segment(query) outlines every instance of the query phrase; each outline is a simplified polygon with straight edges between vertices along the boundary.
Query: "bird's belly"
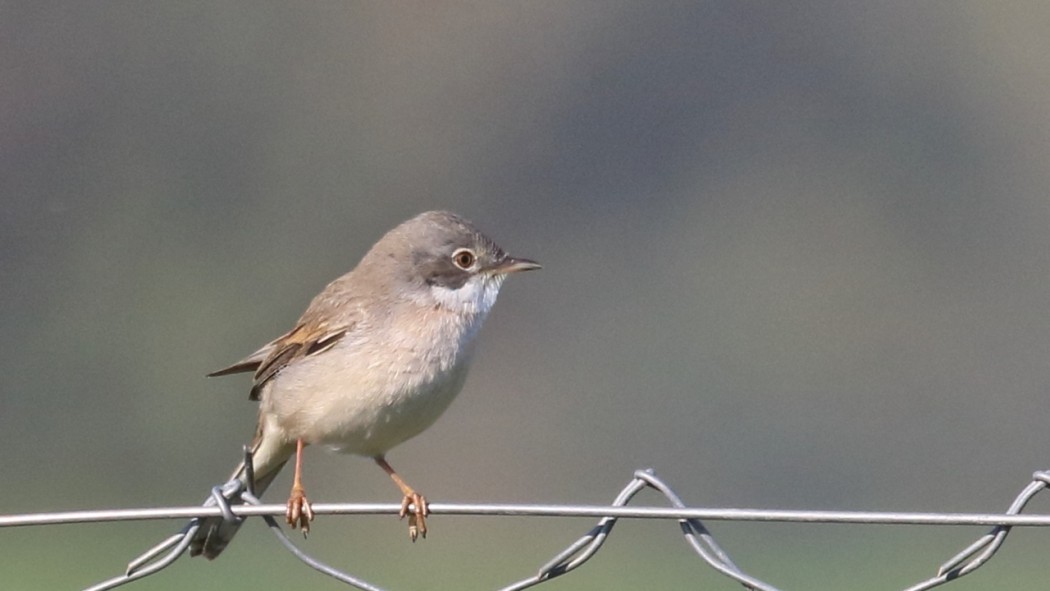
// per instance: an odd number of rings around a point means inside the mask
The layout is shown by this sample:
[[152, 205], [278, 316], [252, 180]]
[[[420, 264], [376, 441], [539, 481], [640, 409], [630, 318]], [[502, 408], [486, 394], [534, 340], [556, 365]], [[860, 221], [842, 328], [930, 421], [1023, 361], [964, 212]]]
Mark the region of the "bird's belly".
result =
[[349, 392], [339, 398], [349, 402], [332, 404], [326, 413], [316, 417], [314, 425], [304, 434], [307, 441], [341, 452], [372, 456], [381, 455], [391, 448], [417, 435], [433, 424], [448, 407], [461, 388], [466, 373], [465, 368], [435, 380], [399, 391], [375, 392], [365, 398]]
[[306, 364], [287, 368], [276, 377], [269, 392], [263, 398], [262, 412], [272, 414], [289, 442], [301, 438], [309, 444], [326, 446], [340, 452], [371, 456], [381, 455], [391, 448], [415, 436], [434, 423], [447, 408], [461, 389], [466, 377], [469, 356], [463, 356], [448, 365], [429, 359], [402, 359], [388, 367], [360, 364], [343, 356], [323, 354], [311, 362], [329, 367], [310, 367]]

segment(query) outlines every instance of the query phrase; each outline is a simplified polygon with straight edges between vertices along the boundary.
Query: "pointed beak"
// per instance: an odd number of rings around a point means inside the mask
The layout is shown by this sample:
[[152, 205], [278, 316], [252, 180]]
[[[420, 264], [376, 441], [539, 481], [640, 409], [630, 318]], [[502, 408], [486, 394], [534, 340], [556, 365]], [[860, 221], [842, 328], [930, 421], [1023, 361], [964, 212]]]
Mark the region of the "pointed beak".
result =
[[508, 257], [492, 267], [488, 272], [498, 275], [503, 275], [525, 271], [541, 269], [543, 267], [538, 263], [528, 259]]

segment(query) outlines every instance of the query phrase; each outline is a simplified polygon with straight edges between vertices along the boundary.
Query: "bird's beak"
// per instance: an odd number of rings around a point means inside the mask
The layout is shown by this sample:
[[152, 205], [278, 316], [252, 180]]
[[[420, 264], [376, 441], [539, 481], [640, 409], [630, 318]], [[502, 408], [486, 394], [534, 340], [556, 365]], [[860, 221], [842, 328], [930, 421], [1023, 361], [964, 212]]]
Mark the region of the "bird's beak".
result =
[[503, 275], [531, 270], [541, 269], [543, 267], [538, 263], [528, 259], [509, 257], [494, 265], [489, 271], [493, 274], [498, 275]]

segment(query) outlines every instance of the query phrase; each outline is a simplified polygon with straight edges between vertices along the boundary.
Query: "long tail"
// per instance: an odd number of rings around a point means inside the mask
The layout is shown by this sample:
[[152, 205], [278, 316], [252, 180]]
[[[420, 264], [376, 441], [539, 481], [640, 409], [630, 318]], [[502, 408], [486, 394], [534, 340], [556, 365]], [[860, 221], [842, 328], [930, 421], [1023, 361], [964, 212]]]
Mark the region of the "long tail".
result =
[[[295, 446], [266, 439], [259, 433], [251, 445], [253, 471], [255, 479], [253, 487], [256, 495], [261, 495], [272, 482], [284, 465], [295, 451]], [[220, 517], [209, 517], [204, 519], [190, 543], [190, 556], [202, 555], [210, 560], [216, 558], [227, 546], [240, 527], [240, 523], [229, 522]], [[229, 479], [236, 479], [246, 482], [245, 465], [242, 460]]]

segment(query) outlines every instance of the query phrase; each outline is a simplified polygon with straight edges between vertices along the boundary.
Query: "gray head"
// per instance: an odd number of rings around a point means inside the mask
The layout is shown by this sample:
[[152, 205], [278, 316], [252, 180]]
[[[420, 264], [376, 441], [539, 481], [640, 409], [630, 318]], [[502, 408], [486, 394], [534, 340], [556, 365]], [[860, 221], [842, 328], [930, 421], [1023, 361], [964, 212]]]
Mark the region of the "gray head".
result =
[[509, 274], [540, 268], [539, 264], [531, 260], [511, 257], [492, 240], [483, 234], [469, 221], [453, 213], [442, 211], [431, 211], [419, 215], [397, 226], [381, 238], [360, 262], [359, 270], [370, 275], [385, 277], [399, 293], [428, 305], [438, 305], [466, 313], [486, 313], [495, 300], [502, 282]]

